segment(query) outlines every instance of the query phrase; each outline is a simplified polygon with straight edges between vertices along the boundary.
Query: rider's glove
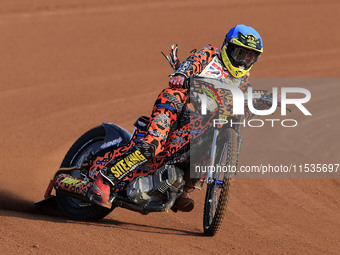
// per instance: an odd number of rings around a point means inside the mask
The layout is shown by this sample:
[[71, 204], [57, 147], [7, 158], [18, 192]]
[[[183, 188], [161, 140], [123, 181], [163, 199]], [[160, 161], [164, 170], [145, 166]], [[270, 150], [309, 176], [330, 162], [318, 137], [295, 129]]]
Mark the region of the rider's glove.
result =
[[175, 76], [171, 76], [169, 82], [169, 86], [173, 89], [182, 89], [184, 88], [185, 80], [185, 76], [184, 76], [180, 74], [176, 74]]

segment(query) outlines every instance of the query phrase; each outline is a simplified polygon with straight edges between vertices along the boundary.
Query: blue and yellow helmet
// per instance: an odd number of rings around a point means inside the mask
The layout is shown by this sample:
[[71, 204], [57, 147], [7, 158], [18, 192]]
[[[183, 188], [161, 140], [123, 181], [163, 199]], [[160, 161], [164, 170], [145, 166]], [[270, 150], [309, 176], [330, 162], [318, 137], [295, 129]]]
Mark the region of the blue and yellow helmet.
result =
[[224, 64], [229, 71], [235, 78], [239, 78], [243, 76], [249, 72], [253, 65], [258, 59], [259, 55], [263, 52], [263, 43], [260, 34], [256, 30], [251, 27], [242, 24], [236, 26], [229, 31], [226, 36], [221, 49], [221, 54], [222, 60]]

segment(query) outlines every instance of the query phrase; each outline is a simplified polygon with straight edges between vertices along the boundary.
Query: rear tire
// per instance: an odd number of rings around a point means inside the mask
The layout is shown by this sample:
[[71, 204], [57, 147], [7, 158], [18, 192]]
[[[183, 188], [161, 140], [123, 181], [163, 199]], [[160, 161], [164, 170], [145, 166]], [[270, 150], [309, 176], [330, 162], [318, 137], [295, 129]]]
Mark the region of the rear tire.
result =
[[[57, 191], [56, 194], [56, 198], [58, 205], [60, 209], [66, 217], [73, 220], [92, 221], [98, 220], [103, 218], [110, 213], [114, 209], [109, 209], [93, 204], [86, 203], [79, 200], [63, 194]], [[91, 151], [96, 152], [100, 147], [103, 143], [105, 138], [106, 133], [105, 129], [102, 125], [94, 128], [90, 130], [84, 134], [74, 143], [65, 156], [65, 157], [61, 164], [60, 168], [66, 168], [70, 167], [75, 166], [80, 159], [83, 155], [87, 155]], [[79, 170], [75, 170], [68, 173], [77, 178], [81, 178]]]
[[[227, 206], [230, 191], [231, 181], [231, 173], [225, 173], [222, 178], [223, 178], [223, 183], [222, 187], [217, 187], [219, 186], [215, 182], [208, 184], [205, 201], [203, 223], [204, 230], [204, 234], [208, 236], [214, 236], [218, 231], [222, 223]], [[216, 157], [215, 162], [220, 165], [230, 165], [230, 167], [237, 166], [237, 145], [238, 147], [237, 139], [237, 135], [235, 129], [227, 128], [221, 132], [218, 139], [225, 139], [224, 145], [217, 149]], [[218, 191], [220, 192], [218, 196]]]

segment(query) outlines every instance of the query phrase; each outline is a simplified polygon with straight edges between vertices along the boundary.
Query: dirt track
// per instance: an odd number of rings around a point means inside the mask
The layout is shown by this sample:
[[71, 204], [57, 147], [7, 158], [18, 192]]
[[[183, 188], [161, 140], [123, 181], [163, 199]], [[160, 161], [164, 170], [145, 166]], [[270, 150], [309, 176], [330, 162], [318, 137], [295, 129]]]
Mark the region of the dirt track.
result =
[[[18, 1], [3, 0], [0, 7], [0, 109], [1, 170], [0, 174], [0, 254], [48, 253], [53, 254], [123, 252], [149, 254], [171, 253], [182, 254], [213, 254], [222, 252], [226, 254], [340, 254], [340, 179], [238, 179], [234, 183], [226, 217], [219, 235], [213, 238], [202, 237], [202, 221], [203, 193], [198, 191], [193, 194], [197, 206], [191, 214], [167, 213], [144, 216], [118, 208], [102, 221], [94, 223], [75, 222], [51, 216], [31, 213], [31, 202], [41, 199], [48, 182], [69, 147], [82, 133], [104, 121], [114, 122], [131, 131], [134, 120], [142, 114], [149, 114], [157, 94], [166, 86], [170, 69], [160, 53], [173, 43], [180, 43], [180, 57], [185, 57], [191, 49], [211, 43], [219, 48], [228, 29], [238, 23], [249, 24], [259, 30], [264, 40], [265, 53], [252, 72], [252, 77], [339, 77], [340, 39], [338, 28], [340, 21], [338, 13], [340, 1], [320, 0], [279, 1], [269, 0], [247, 0], [227, 5], [224, 1], [172, 1], [165, 4], [155, 0], [139, 1], [77, 0], [48, 1], [44, 0]], [[340, 88], [335, 79], [322, 87], [315, 84], [306, 85], [313, 97], [308, 106], [314, 116], [307, 119], [297, 110], [290, 116], [300, 118], [302, 125], [295, 129], [274, 128], [254, 130], [247, 127], [243, 132], [245, 139], [239, 164], [248, 165], [270, 162], [278, 164], [303, 163], [340, 163], [339, 136]]]

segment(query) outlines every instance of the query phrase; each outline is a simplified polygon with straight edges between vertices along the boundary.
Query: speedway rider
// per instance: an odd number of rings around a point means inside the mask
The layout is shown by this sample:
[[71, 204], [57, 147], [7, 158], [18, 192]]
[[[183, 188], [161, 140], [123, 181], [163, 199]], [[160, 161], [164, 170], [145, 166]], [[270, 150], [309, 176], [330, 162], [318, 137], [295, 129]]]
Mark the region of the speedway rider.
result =
[[[153, 108], [150, 120], [147, 127], [148, 133], [146, 136], [137, 141], [131, 141], [126, 145], [115, 149], [109, 148], [97, 153], [93, 162], [106, 160], [107, 162], [104, 168], [99, 172], [102, 174], [97, 177], [92, 188], [89, 193], [93, 201], [98, 204], [105, 207], [111, 208], [111, 203], [109, 202], [110, 190], [110, 186], [115, 184], [128, 175], [131, 176], [130, 181], [135, 178], [133, 174], [136, 168], [162, 152], [165, 144], [172, 141], [167, 141], [168, 133], [180, 129], [183, 125], [188, 124], [188, 114], [183, 114], [187, 97], [189, 93], [189, 89], [185, 84], [186, 79], [190, 76], [199, 76], [230, 79], [234, 81], [238, 81], [239, 87], [244, 91], [248, 85], [247, 81], [250, 70], [263, 51], [263, 45], [262, 40], [258, 32], [251, 27], [244, 25], [237, 25], [228, 32], [223, 42], [221, 51], [209, 44], [199, 51], [195, 51], [184, 61], [181, 64], [176, 56], [173, 60], [177, 70], [170, 76], [169, 87], [163, 90], [158, 97]], [[189, 196], [187, 192], [190, 188], [188, 184], [183, 194], [175, 201], [174, 209], [187, 212], [192, 210], [194, 206], [194, 202]], [[96, 167], [95, 163], [91, 169]], [[128, 164], [123, 162], [131, 162]]]

